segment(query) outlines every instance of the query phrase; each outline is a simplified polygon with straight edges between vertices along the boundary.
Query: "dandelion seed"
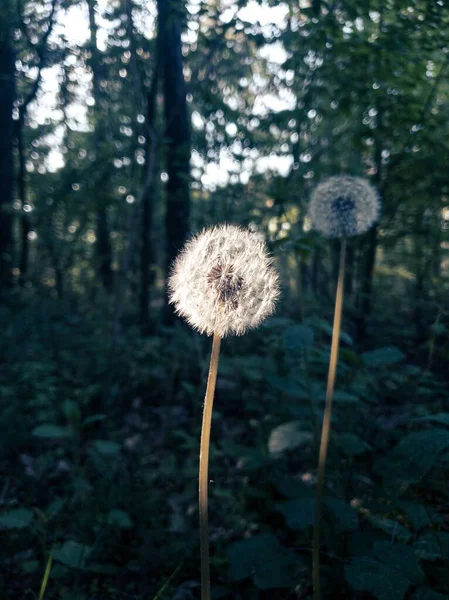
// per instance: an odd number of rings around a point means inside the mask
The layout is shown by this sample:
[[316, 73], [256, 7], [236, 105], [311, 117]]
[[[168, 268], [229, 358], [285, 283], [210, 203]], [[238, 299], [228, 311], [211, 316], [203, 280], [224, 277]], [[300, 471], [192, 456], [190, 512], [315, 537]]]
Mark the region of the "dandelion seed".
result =
[[174, 305], [177, 313], [185, 318], [191, 326], [208, 335], [215, 333], [221, 337], [232, 334], [241, 335], [247, 330], [258, 325], [273, 312], [279, 293], [278, 277], [267, 252], [265, 244], [259, 235], [243, 228], [231, 225], [223, 225], [205, 230], [200, 234], [189, 241], [175, 262], [169, 281], [170, 302]]
[[380, 212], [380, 204], [377, 192], [365, 179], [357, 177], [341, 176], [334, 176], [320, 183], [312, 193], [309, 210], [309, 214], [315, 229], [328, 238], [337, 238], [350, 237], [364, 233], [378, 220]]

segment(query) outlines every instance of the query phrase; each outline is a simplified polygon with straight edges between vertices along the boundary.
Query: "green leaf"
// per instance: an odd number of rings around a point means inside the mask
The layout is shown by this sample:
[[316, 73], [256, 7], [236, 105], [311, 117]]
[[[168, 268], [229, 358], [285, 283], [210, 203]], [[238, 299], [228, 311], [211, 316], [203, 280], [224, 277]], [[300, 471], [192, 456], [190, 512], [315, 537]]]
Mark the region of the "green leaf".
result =
[[429, 415], [424, 417], [416, 418], [411, 421], [415, 422], [430, 422], [437, 423], [442, 425], [449, 426], [449, 413], [438, 413], [434, 415]]
[[297, 498], [297, 499], [279, 503], [277, 505], [278, 510], [283, 514], [289, 527], [293, 530], [303, 531], [313, 525], [315, 509], [315, 498], [312, 496], [310, 497]]
[[380, 464], [380, 471], [383, 475], [389, 487], [401, 493], [411, 484], [422, 480], [436, 464], [441, 454], [449, 448], [449, 431], [442, 429], [433, 429], [407, 435], [387, 456]]
[[228, 555], [230, 563], [230, 578], [234, 581], [239, 581], [252, 576], [257, 587], [262, 590], [290, 587], [293, 583], [292, 570], [297, 562], [296, 555], [282, 546], [272, 534], [261, 534], [243, 541], [233, 543], [228, 550]]
[[449, 555], [449, 533], [440, 531], [437, 532], [437, 539], [434, 531], [428, 531], [419, 537], [414, 544], [414, 548], [417, 556], [422, 559], [433, 560], [441, 558], [447, 559]]
[[428, 587], [419, 587], [415, 592], [411, 598], [411, 600], [447, 600], [447, 594], [445, 595], [439, 593]]
[[291, 422], [285, 423], [277, 427], [271, 432], [268, 444], [269, 451], [273, 454], [277, 454], [302, 446], [310, 445], [313, 439], [313, 434], [310, 432], [300, 430], [301, 424], [299, 421], [293, 421]]
[[52, 440], [57, 439], [61, 439], [71, 437], [72, 433], [69, 429], [60, 426], [49, 424], [43, 424], [39, 426], [32, 430], [32, 435], [39, 438]]
[[351, 405], [355, 404], [359, 402], [359, 398], [355, 395], [351, 393], [340, 390], [335, 390], [333, 400], [334, 398], [334, 401], [340, 404], [347, 404]]
[[81, 569], [84, 568], [85, 561], [87, 560], [92, 552], [92, 547], [69, 540], [56, 548], [53, 555], [54, 559], [71, 568], [77, 568]]
[[287, 498], [292, 499], [300, 497], [314, 497], [314, 489], [313, 489], [307, 485], [300, 479], [289, 477], [282, 477], [276, 481], [276, 487], [280, 494]]
[[70, 424], [77, 424], [81, 419], [81, 412], [78, 403], [72, 400], [67, 399], [63, 402], [62, 409], [63, 413], [65, 417]]
[[359, 520], [358, 517], [358, 513], [349, 503], [342, 499], [336, 498], [329, 498], [325, 500], [325, 512], [330, 515], [333, 522], [333, 528], [336, 533], [341, 533], [347, 531], [353, 531], [357, 529]]
[[284, 378], [276, 376], [270, 376], [265, 379], [275, 390], [283, 393], [291, 397], [296, 398], [303, 399], [307, 397], [307, 392], [299, 382], [290, 378]]
[[414, 531], [418, 531], [423, 528], [431, 526], [431, 523], [428, 516], [430, 516], [432, 523], [436, 524], [442, 522], [443, 518], [441, 515], [431, 508], [427, 509], [422, 505], [406, 501], [402, 501], [398, 503], [399, 508], [403, 511], [413, 527]]
[[45, 517], [49, 520], [53, 518], [60, 512], [64, 505], [64, 500], [60, 499], [61, 498], [56, 498], [55, 500], [50, 503], [45, 512]]
[[373, 449], [365, 440], [354, 434], [349, 433], [345, 433], [337, 436], [336, 440], [339, 447], [341, 448], [342, 452], [348, 456], [352, 457], [360, 455]]
[[367, 366], [373, 368], [393, 365], [403, 360], [405, 356], [396, 346], [388, 346], [367, 352], [362, 354], [362, 359]]
[[27, 527], [32, 523], [34, 516], [33, 510], [27, 509], [22, 508], [20, 509], [13, 509], [6, 512], [0, 515], [0, 528], [13, 529], [23, 529]]
[[369, 517], [369, 520], [372, 525], [388, 534], [392, 540], [399, 540], [405, 542], [409, 541], [412, 535], [408, 529], [398, 523], [397, 521], [383, 517], [373, 515]]
[[284, 332], [284, 345], [287, 350], [294, 353], [301, 352], [305, 348], [313, 347], [314, 341], [314, 333], [312, 329], [303, 325], [293, 325]]
[[97, 423], [102, 421], [106, 419], [106, 415], [102, 414], [97, 414], [89, 417], [83, 420], [82, 425], [85, 426]]
[[129, 515], [124, 511], [120, 509], [114, 509], [109, 512], [107, 520], [108, 525], [109, 525], [124, 529], [129, 529], [133, 527], [133, 523]]
[[120, 445], [115, 442], [104, 440], [95, 440], [94, 445], [97, 452], [101, 454], [106, 456], [110, 456], [117, 455], [120, 451]]
[[353, 563], [345, 568], [345, 574], [347, 582], [356, 590], [369, 592], [379, 600], [402, 600], [411, 585], [415, 585], [423, 582], [423, 575], [418, 561], [413, 551], [410, 547], [402, 545], [393, 545], [387, 542], [378, 542], [374, 546], [372, 555], [356, 558]]

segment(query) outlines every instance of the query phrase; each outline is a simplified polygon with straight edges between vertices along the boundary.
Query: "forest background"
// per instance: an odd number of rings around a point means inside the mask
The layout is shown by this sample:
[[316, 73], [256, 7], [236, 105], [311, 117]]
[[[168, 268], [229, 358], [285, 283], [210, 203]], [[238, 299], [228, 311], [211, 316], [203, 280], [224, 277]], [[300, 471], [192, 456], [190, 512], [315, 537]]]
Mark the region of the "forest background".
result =
[[45, 597], [65, 600], [171, 598], [178, 600], [198, 597], [197, 469], [200, 422], [210, 343], [176, 320], [165, 299], [165, 281], [170, 265], [189, 234], [225, 220], [263, 232], [281, 275], [283, 292], [276, 315], [254, 333], [224, 341], [212, 435], [210, 516], [213, 598], [256, 600], [311, 598], [311, 538], [319, 427], [323, 411], [339, 244], [325, 240], [312, 231], [306, 208], [312, 187], [329, 176], [342, 173], [367, 177], [380, 193], [383, 214], [376, 228], [348, 245], [344, 322], [329, 461], [321, 562], [326, 599], [441, 600], [449, 598], [449, 393], [449, 8], [447, 0], [287, 0], [282, 2], [247, 0], [0, 0], [0, 586], [2, 598], [38, 598], [46, 570]]

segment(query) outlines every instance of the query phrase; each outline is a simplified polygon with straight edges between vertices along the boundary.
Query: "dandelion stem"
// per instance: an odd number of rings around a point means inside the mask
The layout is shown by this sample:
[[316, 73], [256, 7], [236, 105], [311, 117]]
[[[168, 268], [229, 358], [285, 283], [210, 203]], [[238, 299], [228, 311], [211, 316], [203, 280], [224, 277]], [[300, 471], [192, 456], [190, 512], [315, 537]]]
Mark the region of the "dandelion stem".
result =
[[201, 600], [210, 600], [210, 576], [209, 553], [208, 510], [208, 470], [211, 424], [215, 389], [217, 376], [221, 339], [219, 335], [214, 332], [208, 379], [204, 403], [200, 450], [199, 483], [199, 503], [200, 537], [201, 573]]
[[331, 350], [325, 406], [322, 429], [319, 457], [317, 481], [312, 553], [313, 567], [313, 596], [314, 600], [321, 600], [320, 583], [320, 530], [322, 513], [324, 490], [324, 483], [325, 469], [331, 424], [332, 404], [334, 392], [339, 345], [343, 301], [346, 246], [346, 240], [342, 238], [340, 253], [339, 271], [335, 306]]

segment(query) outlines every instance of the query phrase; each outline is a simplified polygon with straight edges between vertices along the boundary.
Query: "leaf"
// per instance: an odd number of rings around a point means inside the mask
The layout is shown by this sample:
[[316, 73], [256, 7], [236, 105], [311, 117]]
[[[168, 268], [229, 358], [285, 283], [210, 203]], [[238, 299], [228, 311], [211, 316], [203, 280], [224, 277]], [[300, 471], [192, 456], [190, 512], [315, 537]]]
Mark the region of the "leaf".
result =
[[107, 520], [108, 525], [109, 525], [124, 529], [129, 529], [133, 527], [133, 523], [129, 515], [124, 511], [120, 509], [114, 509], [109, 512]]
[[27, 527], [32, 523], [34, 516], [33, 510], [27, 509], [22, 508], [20, 509], [13, 509], [6, 512], [0, 515], [0, 527], [7, 529], [23, 529]]
[[335, 402], [339, 403], [340, 404], [355, 404], [359, 402], [359, 398], [355, 395], [341, 390], [335, 390], [333, 398]]
[[449, 413], [437, 413], [437, 414], [413, 419], [413, 422], [430, 422], [437, 423], [442, 425], [449, 426]]
[[435, 560], [441, 558], [448, 559], [449, 553], [449, 533], [441, 531], [437, 532], [437, 539], [434, 531], [428, 531], [419, 537], [414, 544], [414, 548], [417, 556], [422, 559]]
[[441, 453], [449, 449], [449, 431], [441, 428], [408, 434], [380, 463], [380, 470], [390, 488], [402, 493], [410, 484], [420, 482], [436, 464]]
[[257, 587], [262, 590], [290, 587], [293, 583], [292, 570], [297, 561], [296, 555], [282, 546], [272, 534], [261, 534], [243, 541], [233, 543], [228, 550], [228, 555], [230, 563], [230, 578], [234, 581], [239, 581], [252, 576]]
[[32, 434], [33, 436], [38, 437], [42, 439], [61, 439], [71, 437], [71, 432], [69, 429], [59, 426], [51, 424], [42, 424], [33, 429]]
[[366, 352], [361, 355], [364, 362], [367, 366], [373, 368], [393, 365], [403, 360], [405, 356], [396, 346], [387, 346], [379, 349]]
[[342, 499], [336, 498], [329, 498], [325, 500], [325, 512], [329, 514], [333, 522], [333, 526], [335, 533], [341, 533], [347, 531], [353, 531], [357, 529], [359, 520], [358, 517], [358, 513], [349, 503]]
[[63, 413], [65, 417], [70, 424], [77, 424], [81, 419], [81, 412], [78, 403], [72, 400], [67, 399], [63, 402], [62, 409]]
[[277, 454], [302, 446], [310, 445], [313, 439], [313, 434], [310, 432], [300, 430], [301, 424], [299, 421], [290, 421], [292, 422], [285, 423], [277, 427], [271, 432], [268, 444], [269, 451], [273, 454]]
[[47, 520], [49, 520], [55, 517], [60, 511], [63, 507], [64, 506], [64, 502], [61, 498], [56, 498], [55, 500], [50, 503], [45, 512], [45, 516]]
[[397, 521], [383, 517], [377, 516], [370, 516], [369, 520], [372, 525], [388, 534], [391, 538], [391, 540], [399, 540], [405, 542], [409, 541], [412, 534], [404, 526], [400, 525]]
[[410, 547], [402, 545], [393, 545], [387, 542], [378, 542], [374, 546], [372, 555], [356, 558], [353, 563], [345, 568], [345, 574], [347, 582], [356, 590], [369, 592], [379, 600], [401, 600], [411, 586], [423, 582], [423, 575], [418, 561], [413, 551]]
[[106, 419], [106, 415], [102, 414], [97, 414], [89, 417], [83, 420], [82, 425], [85, 426], [97, 423], [102, 421]]
[[95, 440], [94, 445], [97, 452], [101, 454], [106, 456], [110, 456], [117, 455], [120, 451], [120, 445], [116, 442], [104, 440]]
[[428, 587], [419, 587], [415, 592], [411, 598], [411, 600], [447, 600], [447, 596], [439, 593]]
[[277, 505], [278, 510], [283, 514], [289, 527], [293, 530], [303, 531], [313, 525], [315, 509], [315, 499], [312, 495], [311, 497], [297, 498], [297, 499], [279, 503]]
[[310, 487], [305, 484], [301, 479], [295, 479], [291, 477], [283, 477], [276, 481], [276, 487], [280, 494], [288, 498], [292, 499], [300, 497], [314, 497], [314, 490]]
[[349, 433], [339, 434], [336, 441], [338, 445], [341, 449], [344, 454], [351, 457], [357, 456], [373, 449], [365, 440], [354, 434]]
[[70, 540], [68, 540], [56, 548], [53, 555], [54, 559], [71, 568], [77, 568], [82, 569], [86, 560], [87, 560], [92, 552], [92, 547]]
[[285, 331], [283, 336], [285, 348], [290, 352], [296, 353], [301, 351], [314, 345], [314, 333], [312, 329], [303, 325], [293, 325]]
[[307, 398], [307, 392], [299, 382], [290, 378], [284, 378], [276, 376], [270, 376], [265, 379], [275, 390], [283, 393], [294, 398], [302, 399]]
[[439, 523], [443, 521], [443, 517], [434, 510], [429, 508], [428, 510], [422, 505], [407, 501], [403, 501], [398, 503], [399, 508], [403, 511], [413, 527], [414, 531], [418, 531], [423, 528], [431, 526], [429, 515], [433, 524]]

